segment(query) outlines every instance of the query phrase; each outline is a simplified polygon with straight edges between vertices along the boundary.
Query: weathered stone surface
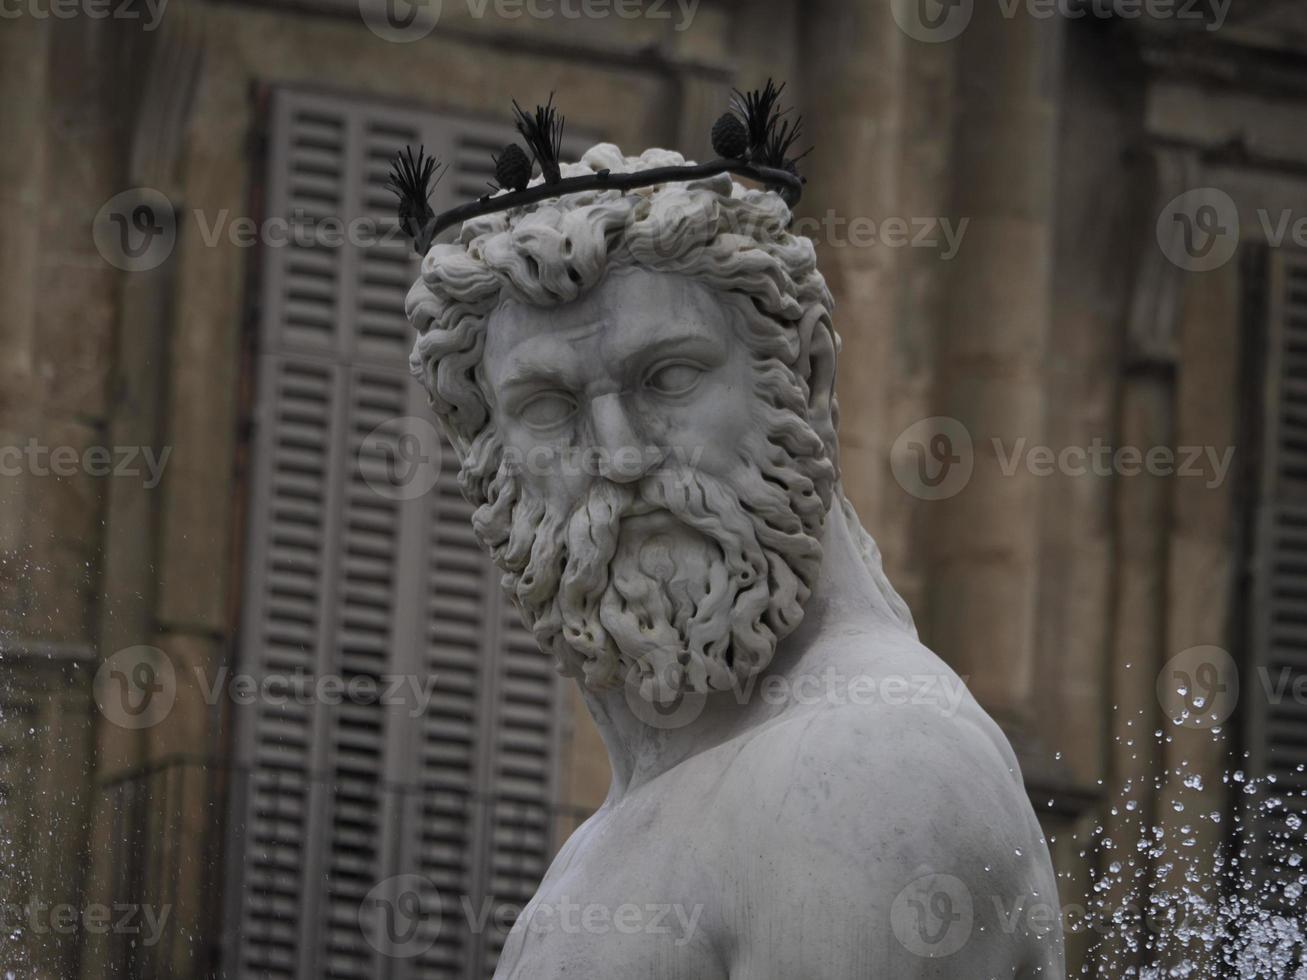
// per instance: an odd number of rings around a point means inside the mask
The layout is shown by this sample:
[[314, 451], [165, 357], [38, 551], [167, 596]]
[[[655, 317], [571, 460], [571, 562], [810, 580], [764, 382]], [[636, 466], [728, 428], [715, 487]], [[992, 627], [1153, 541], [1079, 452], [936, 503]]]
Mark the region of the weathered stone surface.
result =
[[[724, 177], [601, 199], [564, 198], [543, 209], [469, 220], [458, 243], [433, 245], [405, 306], [419, 334], [414, 355], [441, 417], [460, 458], [478, 536], [504, 573], [503, 583], [542, 646], [577, 683], [608, 751], [613, 777], [605, 804], [567, 841], [507, 939], [497, 978], [663, 974], [690, 976], [1062, 976], [1062, 937], [1052, 865], [1010, 745], [956, 675], [918, 641], [909, 612], [885, 577], [875, 544], [857, 522], [837, 478], [833, 391], [835, 344], [826, 289], [810, 245], [767, 218], [785, 206], [770, 193], [738, 194]], [[1026, 575], [990, 575], [963, 591], [958, 622], [985, 635], [995, 682], [976, 682], [994, 700], [1028, 693], [1030, 661], [1022, 656], [1033, 584]], [[681, 929], [574, 930], [562, 924], [572, 906], [603, 910], [679, 909]], [[660, 150], [633, 159], [602, 143], [564, 173], [635, 170], [677, 159]], [[997, 912], [1019, 905], [1028, 912], [1014, 925]], [[935, 928], [921, 918], [949, 907]]]

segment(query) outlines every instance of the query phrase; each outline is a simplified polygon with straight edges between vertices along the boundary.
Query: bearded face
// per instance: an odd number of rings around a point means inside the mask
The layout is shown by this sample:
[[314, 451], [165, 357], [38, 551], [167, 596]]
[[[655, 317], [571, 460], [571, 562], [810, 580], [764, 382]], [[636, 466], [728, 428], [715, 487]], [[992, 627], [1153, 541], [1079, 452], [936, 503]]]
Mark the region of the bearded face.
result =
[[727, 690], [768, 666], [778, 642], [797, 626], [821, 564], [820, 538], [835, 476], [823, 443], [807, 420], [806, 391], [750, 324], [760, 314], [738, 299], [681, 276], [630, 268], [611, 272], [598, 286], [571, 303], [541, 307], [506, 299], [488, 318], [480, 371], [492, 417], [468, 451], [462, 477], [480, 503], [474, 529], [505, 574], [504, 583], [542, 647], [595, 690], [632, 682], [649, 700], [666, 701], [685, 691]]

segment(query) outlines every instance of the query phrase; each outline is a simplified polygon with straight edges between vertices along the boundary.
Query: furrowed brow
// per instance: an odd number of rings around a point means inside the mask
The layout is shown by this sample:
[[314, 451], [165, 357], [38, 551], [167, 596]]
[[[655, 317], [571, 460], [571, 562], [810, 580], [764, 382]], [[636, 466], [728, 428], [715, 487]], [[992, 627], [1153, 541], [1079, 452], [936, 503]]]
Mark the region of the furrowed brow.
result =
[[558, 365], [541, 364], [528, 362], [514, 365], [502, 382], [502, 387], [506, 389], [528, 386], [536, 387], [544, 385], [567, 388], [573, 388], [575, 380], [569, 372]]
[[723, 355], [720, 344], [698, 333], [684, 333], [663, 338], [621, 354], [618, 358], [618, 363], [622, 371], [626, 372], [658, 358], [680, 354], [718, 361]]

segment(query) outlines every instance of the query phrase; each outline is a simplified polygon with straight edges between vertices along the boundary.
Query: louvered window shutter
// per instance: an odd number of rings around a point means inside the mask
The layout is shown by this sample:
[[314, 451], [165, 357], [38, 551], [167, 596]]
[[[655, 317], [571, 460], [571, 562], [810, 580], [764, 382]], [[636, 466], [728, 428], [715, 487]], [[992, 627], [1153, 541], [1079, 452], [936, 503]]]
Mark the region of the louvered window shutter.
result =
[[[418, 267], [410, 248], [393, 230], [393, 197], [383, 184], [395, 149], [421, 143], [452, 166], [431, 199], [437, 211], [485, 192], [493, 152], [515, 137], [511, 127], [281, 88], [272, 96], [266, 214], [303, 225], [286, 245], [262, 247], [250, 521], [237, 671], [251, 675], [266, 695], [234, 701], [237, 774], [233, 781], [224, 975], [233, 978], [477, 978], [489, 976], [503, 941], [496, 910], [528, 900], [550, 858], [561, 683], [499, 591], [496, 573], [471, 533], [470, 508], [458, 492], [455, 454], [424, 443], [426, 399], [406, 370], [412, 335], [401, 306]], [[378, 882], [403, 874], [417, 875], [432, 883], [423, 907], [440, 909], [440, 928], [429, 948], [408, 957], [385, 956], [360, 930], [360, 908]], [[411, 687], [397, 705], [311, 696], [320, 678], [379, 681], [400, 674], [432, 694], [426, 712], [417, 712]], [[440, 463], [434, 487], [421, 496], [389, 491], [396, 448], [406, 434]], [[318, 241], [307, 229], [335, 220], [345, 222], [345, 244]], [[370, 243], [360, 222], [374, 222], [381, 243]]]
[[[1251, 668], [1243, 701], [1248, 706], [1246, 730], [1250, 772], [1257, 777], [1274, 777], [1267, 794], [1283, 799], [1286, 808], [1265, 816], [1253, 812], [1248, 819], [1254, 832], [1249, 854], [1271, 880], [1287, 883], [1297, 881], [1303, 868], [1290, 866], [1293, 853], [1307, 853], [1307, 813], [1303, 813], [1301, 795], [1307, 787], [1307, 703], [1300, 696], [1307, 687], [1307, 253], [1289, 249], [1267, 249], [1260, 306], [1266, 319], [1261, 432], [1261, 462], [1253, 523], [1249, 621], [1251, 628]], [[1295, 813], [1301, 822], [1297, 828], [1289, 826]]]

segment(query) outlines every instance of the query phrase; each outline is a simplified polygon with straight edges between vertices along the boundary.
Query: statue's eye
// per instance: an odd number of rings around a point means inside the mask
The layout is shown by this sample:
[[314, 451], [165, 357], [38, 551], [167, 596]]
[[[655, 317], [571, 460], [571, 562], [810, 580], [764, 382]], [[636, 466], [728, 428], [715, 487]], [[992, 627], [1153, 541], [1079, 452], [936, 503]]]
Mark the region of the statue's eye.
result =
[[576, 410], [576, 403], [572, 398], [562, 392], [550, 391], [535, 395], [522, 405], [518, 413], [520, 417], [527, 425], [537, 428], [548, 428], [556, 426], [569, 419]]
[[668, 395], [679, 395], [689, 391], [697, 384], [703, 373], [702, 369], [692, 364], [681, 362], [677, 362], [657, 368], [648, 377], [646, 381], [647, 387], [661, 394]]

